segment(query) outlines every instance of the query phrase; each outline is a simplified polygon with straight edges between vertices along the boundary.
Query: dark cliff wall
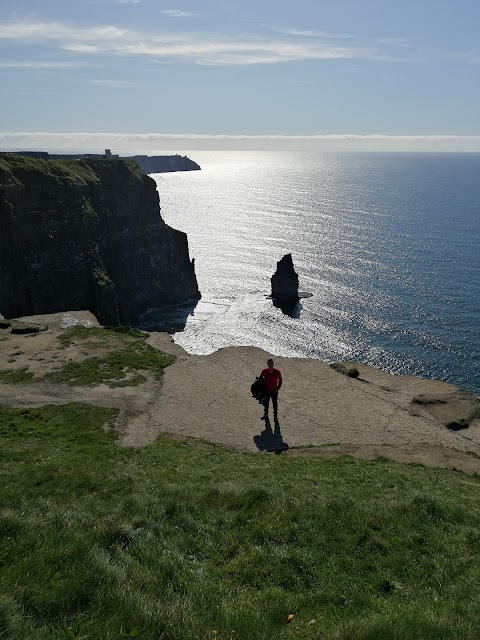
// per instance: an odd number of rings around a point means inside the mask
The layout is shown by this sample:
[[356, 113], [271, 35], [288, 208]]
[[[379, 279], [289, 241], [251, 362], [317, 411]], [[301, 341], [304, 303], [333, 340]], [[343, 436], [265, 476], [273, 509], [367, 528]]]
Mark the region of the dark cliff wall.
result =
[[200, 298], [193, 265], [189, 259], [186, 234], [171, 228], [161, 218], [155, 182], [144, 174], [132, 160], [113, 160], [52, 161], [0, 154], [0, 312], [7, 317], [80, 309], [88, 309], [94, 313], [102, 324], [136, 324], [139, 315], [149, 309]]
[[137, 155], [130, 158], [135, 160], [142, 170], [146, 173], [158, 173], [182, 171], [200, 170], [200, 166], [186, 156], [175, 155], [165, 156], [147, 156]]

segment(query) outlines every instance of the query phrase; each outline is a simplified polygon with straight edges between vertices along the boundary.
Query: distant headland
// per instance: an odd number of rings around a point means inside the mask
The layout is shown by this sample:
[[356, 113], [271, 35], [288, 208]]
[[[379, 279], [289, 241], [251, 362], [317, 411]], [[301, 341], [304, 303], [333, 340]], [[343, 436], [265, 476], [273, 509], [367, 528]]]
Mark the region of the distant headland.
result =
[[110, 149], [106, 149], [104, 154], [96, 154], [92, 153], [82, 154], [53, 154], [42, 151], [30, 151], [4, 152], [8, 153], [46, 160], [75, 160], [98, 159], [110, 159], [127, 158], [136, 162], [145, 173], [162, 173], [184, 171], [200, 170], [201, 168], [197, 163], [185, 156], [177, 155], [151, 156], [145, 155], [121, 156], [111, 153]]

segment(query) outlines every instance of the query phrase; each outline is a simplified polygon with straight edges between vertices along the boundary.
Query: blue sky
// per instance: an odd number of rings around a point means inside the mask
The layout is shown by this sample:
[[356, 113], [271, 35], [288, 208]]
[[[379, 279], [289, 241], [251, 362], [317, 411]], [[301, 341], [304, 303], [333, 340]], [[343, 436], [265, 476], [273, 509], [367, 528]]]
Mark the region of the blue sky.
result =
[[2, 0], [0, 7], [0, 147], [5, 148], [129, 148], [133, 149], [251, 147], [466, 149], [480, 151], [480, 2], [474, 0], [297, 0], [290, 2], [279, 0]]

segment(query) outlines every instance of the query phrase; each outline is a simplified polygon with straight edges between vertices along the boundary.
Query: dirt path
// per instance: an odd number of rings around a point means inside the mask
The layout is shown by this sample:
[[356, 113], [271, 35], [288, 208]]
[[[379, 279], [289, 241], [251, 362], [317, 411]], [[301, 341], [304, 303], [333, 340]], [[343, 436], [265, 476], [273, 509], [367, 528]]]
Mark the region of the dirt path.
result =
[[[37, 406], [75, 401], [120, 408], [119, 439], [121, 445], [138, 447], [148, 445], [164, 432], [187, 438], [198, 438], [242, 451], [281, 451], [289, 455], [353, 455], [368, 459], [381, 456], [399, 461], [454, 468], [471, 473], [480, 473], [480, 418], [480, 401], [453, 386], [410, 376], [398, 377], [359, 364], [360, 379], [349, 378], [321, 361], [296, 358], [275, 358], [275, 363], [282, 371], [284, 384], [279, 395], [279, 419], [277, 424], [261, 422], [262, 408], [250, 395], [249, 388], [270, 355], [254, 347], [238, 347], [222, 349], [208, 356], [189, 355], [174, 343], [168, 334], [150, 334], [149, 343], [176, 357], [176, 362], [166, 369], [162, 385], [151, 381], [137, 387], [109, 388], [103, 385], [92, 388], [71, 387], [64, 385], [0, 385], [0, 403], [15, 406]], [[33, 339], [26, 336], [11, 336], [0, 342], [0, 357], [20, 351], [15, 364], [48, 366], [58, 332], [62, 330], [60, 319], [49, 316], [49, 329]], [[89, 320], [82, 315], [82, 323]]]

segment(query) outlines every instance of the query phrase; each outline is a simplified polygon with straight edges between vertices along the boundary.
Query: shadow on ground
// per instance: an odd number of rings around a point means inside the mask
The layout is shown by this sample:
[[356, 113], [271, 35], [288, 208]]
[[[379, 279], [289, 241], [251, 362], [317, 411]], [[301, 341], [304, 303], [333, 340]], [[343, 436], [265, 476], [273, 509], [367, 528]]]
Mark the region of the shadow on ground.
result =
[[258, 449], [261, 451], [280, 453], [287, 450], [289, 447], [287, 443], [283, 441], [280, 426], [278, 419], [274, 419], [274, 428], [272, 431], [272, 426], [268, 415], [265, 421], [265, 429], [260, 434], [253, 437], [253, 440]]

